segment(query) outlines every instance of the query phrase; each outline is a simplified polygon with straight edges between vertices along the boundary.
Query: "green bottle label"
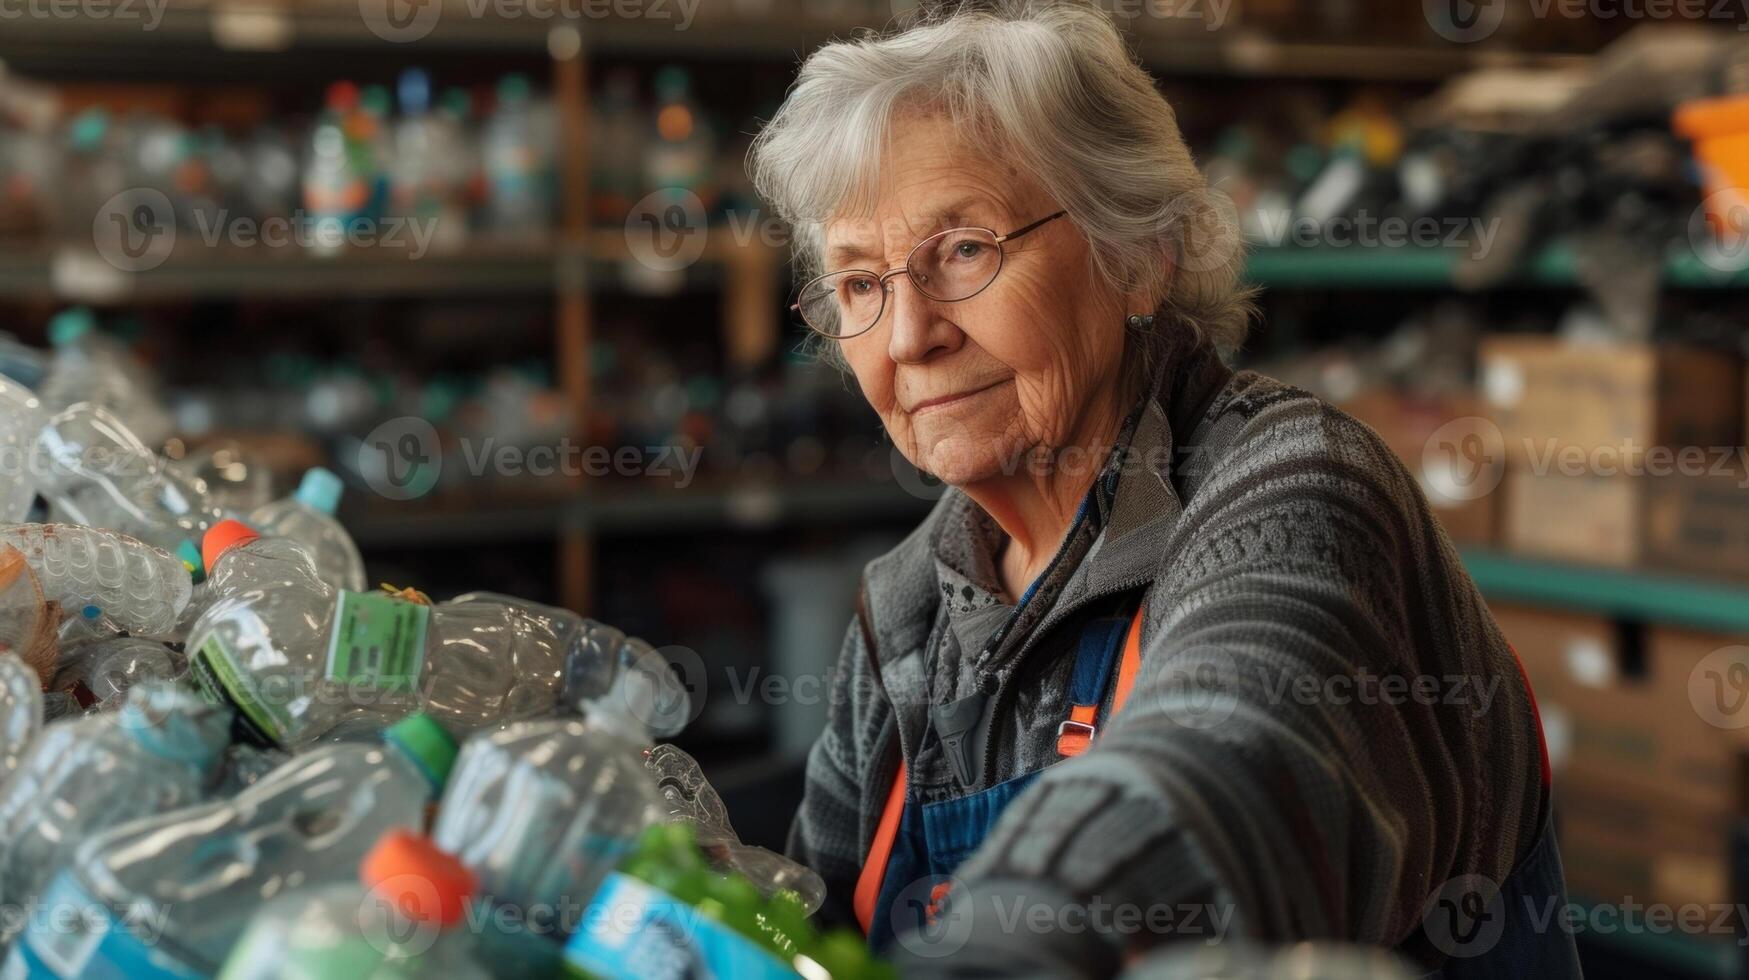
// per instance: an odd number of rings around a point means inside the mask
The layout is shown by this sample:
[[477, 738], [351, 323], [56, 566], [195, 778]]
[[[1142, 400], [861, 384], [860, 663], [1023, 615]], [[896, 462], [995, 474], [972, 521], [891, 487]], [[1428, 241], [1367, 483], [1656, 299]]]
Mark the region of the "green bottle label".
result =
[[388, 692], [414, 693], [417, 688], [423, 664], [430, 607], [383, 594], [342, 591], [336, 604], [326, 665], [326, 678], [350, 685]]
[[204, 696], [215, 703], [232, 703], [264, 741], [277, 744], [283, 742], [293, 723], [286, 705], [271, 698], [261, 699], [238, 668], [236, 656], [216, 632], [209, 635], [197, 649], [190, 661], [191, 672]]

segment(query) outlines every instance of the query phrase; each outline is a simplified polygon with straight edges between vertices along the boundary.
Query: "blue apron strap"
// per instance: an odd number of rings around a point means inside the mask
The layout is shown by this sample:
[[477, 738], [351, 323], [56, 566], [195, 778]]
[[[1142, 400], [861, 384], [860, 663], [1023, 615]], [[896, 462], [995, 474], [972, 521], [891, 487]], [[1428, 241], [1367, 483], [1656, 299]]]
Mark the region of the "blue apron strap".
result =
[[1092, 621], [1084, 628], [1079, 640], [1069, 685], [1070, 715], [1058, 727], [1058, 752], [1065, 757], [1077, 756], [1087, 749], [1096, 731], [1097, 714], [1111, 680], [1122, 644], [1130, 621], [1130, 617], [1109, 617]]

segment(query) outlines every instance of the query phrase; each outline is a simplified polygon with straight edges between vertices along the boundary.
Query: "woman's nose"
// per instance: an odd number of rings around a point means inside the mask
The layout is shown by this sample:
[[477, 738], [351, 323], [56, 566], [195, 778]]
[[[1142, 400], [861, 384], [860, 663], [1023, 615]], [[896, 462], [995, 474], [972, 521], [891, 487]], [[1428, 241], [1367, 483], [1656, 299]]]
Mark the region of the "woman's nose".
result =
[[887, 281], [886, 287], [889, 291], [886, 314], [892, 318], [889, 336], [889, 356], [893, 361], [901, 363], [918, 363], [958, 348], [964, 336], [955, 324], [940, 314], [940, 305], [927, 298], [903, 275]]

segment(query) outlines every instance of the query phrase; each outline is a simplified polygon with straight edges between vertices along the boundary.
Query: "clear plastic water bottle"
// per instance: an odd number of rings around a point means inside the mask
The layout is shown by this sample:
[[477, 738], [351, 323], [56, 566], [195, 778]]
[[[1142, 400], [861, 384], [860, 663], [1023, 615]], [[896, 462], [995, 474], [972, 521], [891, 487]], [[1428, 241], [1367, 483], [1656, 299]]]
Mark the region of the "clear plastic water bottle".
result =
[[171, 419], [157, 395], [151, 373], [122, 342], [100, 331], [91, 310], [76, 307], [58, 313], [49, 324], [49, 336], [55, 352], [48, 372], [38, 392], [47, 412], [57, 412], [79, 402], [91, 403], [126, 419], [129, 430], [148, 446], [160, 446], [173, 432]]
[[13, 524], [0, 527], [0, 543], [18, 549], [40, 584], [44, 598], [59, 605], [62, 614], [98, 623], [109, 630], [147, 636], [163, 636], [173, 631], [192, 594], [192, 583], [187, 564], [167, 553], [121, 533], [72, 524]]
[[498, 975], [544, 975], [552, 970], [570, 933], [580, 924], [567, 910], [584, 910], [608, 873], [630, 852], [644, 829], [665, 819], [665, 802], [641, 760], [643, 733], [624, 726], [609, 726], [577, 719], [546, 719], [514, 723], [500, 730], [478, 734], [466, 742], [451, 776], [433, 833], [435, 844], [460, 858], [478, 877], [480, 891], [502, 909], [493, 917], [521, 924], [514, 932], [489, 931], [480, 938]]
[[42, 684], [38, 674], [15, 653], [0, 653], [0, 784], [18, 770], [31, 744], [43, 723], [43, 699]]
[[50, 502], [50, 517], [57, 521], [111, 529], [174, 553], [195, 548], [207, 529], [221, 518], [202, 481], [164, 463], [114, 411], [83, 401], [63, 409], [46, 420], [37, 439], [35, 470], [39, 492]]
[[18, 904], [34, 900], [56, 871], [71, 859], [78, 844], [117, 824], [194, 805], [227, 744], [232, 712], [173, 686], [150, 684], [137, 688], [119, 713], [83, 717], [45, 727], [15, 772], [0, 787], [0, 901]]
[[344, 247], [344, 235], [334, 235], [335, 231], [343, 232], [347, 223], [355, 218], [368, 215], [377, 179], [375, 156], [370, 141], [359, 131], [368, 123], [359, 108], [359, 90], [352, 82], [341, 81], [329, 86], [324, 108], [313, 127], [305, 160], [303, 183], [304, 205], [316, 230], [311, 250], [321, 253], [336, 253]]
[[207, 689], [234, 702], [262, 741], [292, 747], [304, 745], [343, 724], [388, 724], [416, 709], [426, 711], [451, 730], [466, 732], [514, 718], [549, 712], [556, 702], [564, 654], [554, 633], [510, 605], [488, 602], [430, 604], [399, 595], [335, 590], [322, 581], [308, 552], [290, 539], [262, 537], [240, 522], [225, 521], [211, 530], [204, 545], [212, 603], [191, 628], [187, 645], [195, 678]]
[[85, 707], [106, 710], [123, 706], [128, 691], [144, 681], [177, 682], [187, 675], [187, 661], [183, 654], [157, 640], [131, 636], [117, 636], [78, 645], [63, 652], [51, 686], [55, 689], [72, 691]]
[[0, 522], [20, 522], [27, 517], [36, 495], [36, 480], [32, 471], [35, 441], [44, 417], [41, 400], [23, 384], [0, 377]]
[[283, 895], [261, 909], [228, 959], [218, 980], [284, 980], [290, 978], [346, 977], [350, 980], [412, 980], [416, 977], [441, 977], [447, 980], [481, 980], [491, 975], [473, 959], [471, 938], [465, 928], [467, 906], [476, 889], [471, 871], [423, 837], [403, 831], [390, 831], [365, 858], [360, 867], [357, 881]]
[[[63, 977], [106, 976], [210, 976], [220, 968], [266, 898], [283, 889], [315, 889], [356, 879], [360, 862], [382, 836], [393, 829], [420, 830], [428, 802], [438, 793], [456, 747], [428, 717], [413, 716], [388, 731], [382, 745], [329, 745], [296, 756], [230, 799], [131, 822], [90, 840], [45, 896], [47, 906], [108, 912], [113, 921], [95, 942], [31, 921], [17, 952], [32, 975]], [[160, 935], [144, 935], [130, 927], [148, 921]], [[150, 972], [139, 969], [148, 957], [154, 961]]]
[[535, 97], [526, 75], [512, 74], [504, 77], [497, 88], [497, 103], [484, 126], [484, 167], [488, 185], [489, 228], [497, 234], [539, 238], [550, 231], [554, 200], [556, 138], [554, 117], [550, 104]]
[[467, 205], [468, 157], [459, 120], [451, 111], [434, 110], [430, 75], [419, 69], [408, 69], [401, 74], [397, 87], [402, 116], [395, 126], [391, 171], [391, 199], [394, 213], [424, 223], [431, 223], [431, 242], [434, 252], [452, 252], [466, 244], [469, 214]]
[[302, 545], [312, 557], [322, 580], [334, 588], [362, 591], [368, 587], [363, 562], [357, 546], [345, 529], [335, 518], [344, 485], [339, 477], [327, 469], [317, 467], [305, 473], [296, 492], [292, 496], [263, 505], [249, 514], [246, 523], [264, 535], [288, 538]]

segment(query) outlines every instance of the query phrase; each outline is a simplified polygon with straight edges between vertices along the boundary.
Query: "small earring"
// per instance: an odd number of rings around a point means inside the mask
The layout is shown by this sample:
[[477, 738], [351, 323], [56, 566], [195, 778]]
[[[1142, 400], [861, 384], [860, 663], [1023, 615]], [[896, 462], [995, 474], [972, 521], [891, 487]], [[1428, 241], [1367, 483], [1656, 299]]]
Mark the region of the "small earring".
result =
[[1128, 326], [1134, 329], [1152, 329], [1155, 323], [1155, 317], [1151, 314], [1131, 314], [1128, 319]]

